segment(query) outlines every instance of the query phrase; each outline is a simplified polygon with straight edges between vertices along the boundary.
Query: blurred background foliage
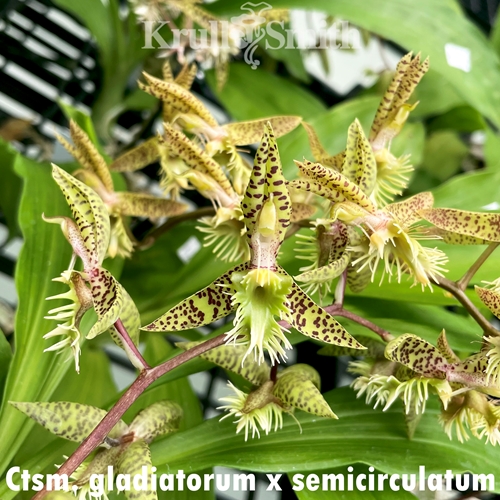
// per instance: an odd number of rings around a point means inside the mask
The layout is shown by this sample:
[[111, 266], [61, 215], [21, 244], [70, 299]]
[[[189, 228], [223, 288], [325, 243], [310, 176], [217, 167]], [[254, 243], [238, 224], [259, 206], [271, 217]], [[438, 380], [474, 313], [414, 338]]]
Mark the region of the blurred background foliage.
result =
[[[41, 223], [41, 213], [52, 215], [68, 212], [50, 173], [48, 159], [70, 170], [75, 167], [54, 145], [54, 126], [63, 131], [72, 116], [110, 158], [155, 134], [161, 113], [158, 101], [136, 87], [143, 69], [159, 77], [165, 51], [144, 49], [144, 32], [131, 4], [114, 0], [56, 0], [44, 2], [6, 2], [0, 9], [1, 63], [0, 184], [1, 221], [7, 229], [0, 257], [0, 270], [6, 277], [14, 275], [13, 259], [17, 259], [15, 278], [17, 298], [4, 296], [0, 316], [0, 387], [3, 399], [0, 415], [0, 473], [14, 463], [35, 472], [50, 469], [75, 447], [52, 436], [7, 405], [6, 401], [67, 400], [107, 407], [119, 397], [116, 382], [111, 376], [110, 359], [120, 363], [106, 348], [110, 339], [100, 339], [83, 348], [81, 376], [76, 375], [60, 356], [44, 353], [43, 334], [50, 330], [43, 298], [59, 292], [52, 280], [69, 262], [69, 248], [57, 227]], [[410, 154], [415, 171], [406, 195], [432, 189], [438, 206], [480, 211], [500, 211], [500, 22], [495, 22], [496, 1], [482, 2], [482, 10], [454, 0], [318, 0], [312, 4], [303, 0], [273, 0], [272, 7], [323, 12], [327, 21], [346, 20], [362, 34], [362, 46], [339, 56], [331, 50], [266, 50], [263, 41], [255, 51], [261, 66], [254, 70], [244, 62], [242, 53], [233, 55], [224, 87], [218, 88], [215, 69], [202, 63], [192, 89], [224, 120], [247, 120], [281, 114], [300, 115], [312, 123], [330, 155], [344, 149], [349, 124], [357, 117], [367, 131], [399, 56], [410, 50], [430, 58], [431, 68], [413, 96], [420, 102], [393, 146], [396, 155]], [[406, 439], [400, 407], [381, 414], [356, 400], [352, 391], [337, 388], [345, 379], [335, 359], [317, 357], [317, 345], [306, 341], [297, 347], [297, 361], [310, 361], [322, 374], [323, 386], [341, 420], [312, 425], [311, 417], [301, 416], [302, 435], [290, 421], [280, 433], [243, 445], [229, 421], [201, 420], [213, 404], [206, 395], [202, 408], [186, 376], [214, 368], [206, 361], [194, 360], [160, 380], [134, 406], [129, 415], [157, 400], [168, 398], [178, 401], [188, 415], [179, 434], [152, 446], [154, 465], [198, 471], [220, 465], [262, 472], [333, 469], [353, 463], [369, 464], [384, 472], [413, 472], [422, 464], [431, 472], [455, 471], [494, 472], [500, 481], [498, 450], [478, 442], [450, 443], [436, 421], [434, 407], [426, 414], [413, 441]], [[162, 235], [154, 246], [108, 264], [136, 302], [144, 325], [221, 274], [230, 266], [216, 259], [210, 248], [201, 248], [186, 258], [186, 245], [196, 234], [196, 222], [187, 221]], [[413, 332], [434, 343], [441, 329], [446, 327], [450, 344], [458, 353], [473, 350], [482, 333], [453, 298], [442, 292], [385, 282], [381, 287], [376, 279], [361, 295], [347, 294], [347, 307], [395, 334]], [[33, 27], [48, 29], [70, 44], [73, 26], [47, 25], [56, 10], [90, 34], [79, 39], [76, 56], [52, 46], [55, 57], [30, 49], [30, 37], [44, 39]], [[293, 160], [312, 157], [306, 133], [300, 127], [278, 141], [286, 178], [298, 175]], [[450, 260], [448, 278], [457, 279], [477, 258], [483, 247], [446, 247]], [[144, 337], [145, 357], [154, 364], [178, 352], [167, 340], [151, 334]], [[218, 0], [205, 6], [214, 16], [235, 16], [241, 13], [241, 0]], [[149, 166], [139, 176], [120, 178], [121, 185], [155, 187], [158, 166]], [[500, 254], [494, 254], [476, 275], [472, 284], [499, 277]], [[297, 274], [293, 240], [286, 241], [280, 260], [290, 273]], [[37, 98], [30, 74], [56, 88], [53, 98]], [[140, 241], [152, 227], [149, 221], [133, 220], [133, 235]], [[461, 70], [447, 53], [450, 46], [462, 49]], [[189, 191], [185, 197], [195, 206], [206, 206], [208, 201]], [[22, 248], [18, 258], [4, 249], [22, 237]], [[348, 88], [331, 84], [353, 74], [357, 80]], [[15, 100], [34, 112], [24, 117], [7, 99]], [[360, 326], [345, 320], [350, 332], [368, 334]], [[0, 483], [0, 497], [5, 500], [16, 496]], [[345, 498], [305, 492], [299, 498]], [[58, 79], [54, 64], [69, 71], [69, 77]], [[78, 76], [87, 56], [97, 64], [85, 66], [85, 77]], [[211, 492], [189, 493], [189, 498], [213, 497]], [[186, 492], [169, 493], [168, 498], [188, 498]], [[202, 334], [193, 330], [186, 335], [195, 340]], [[469, 288], [469, 296], [478, 306], [482, 305]], [[175, 72], [181, 66], [172, 55]]]

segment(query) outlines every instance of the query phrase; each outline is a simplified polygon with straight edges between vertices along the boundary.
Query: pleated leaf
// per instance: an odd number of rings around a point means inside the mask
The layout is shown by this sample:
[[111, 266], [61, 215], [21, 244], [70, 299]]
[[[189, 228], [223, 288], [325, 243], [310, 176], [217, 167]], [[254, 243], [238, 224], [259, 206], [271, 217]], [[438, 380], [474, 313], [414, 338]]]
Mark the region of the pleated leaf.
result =
[[342, 174], [355, 184], [359, 186], [368, 197], [376, 186], [377, 170], [377, 164], [371, 146], [366, 137], [359, 121], [356, 119], [351, 125], [348, 130], [348, 136], [344, 160], [342, 166]]
[[147, 480], [146, 484], [141, 485], [142, 490], [136, 490], [131, 483], [131, 489], [124, 491], [125, 497], [129, 500], [157, 500], [157, 493], [153, 488], [151, 483], [152, 467], [150, 449], [144, 440], [138, 440], [129, 445], [123, 453], [121, 454], [116, 463], [116, 469], [118, 473], [127, 475], [133, 478], [137, 475], [142, 475], [143, 467], [147, 466], [146, 476]]
[[[200, 355], [200, 357], [221, 367], [226, 370], [233, 372], [243, 377], [254, 385], [260, 386], [269, 379], [270, 372], [270, 368], [265, 362], [260, 364], [253, 362], [248, 358], [243, 365], [242, 361], [248, 350], [248, 346], [236, 345], [223, 345], [210, 350]], [[176, 345], [186, 350], [202, 343], [203, 341], [197, 342], [181, 342]]]
[[178, 215], [182, 213], [187, 209], [187, 205], [172, 200], [159, 198], [151, 195], [134, 193], [120, 192], [116, 192], [117, 201], [115, 208], [121, 215], [130, 216], [154, 218], [163, 217], [170, 217]]
[[435, 346], [415, 335], [411, 334], [404, 334], [388, 343], [385, 350], [385, 355], [387, 359], [397, 362], [403, 365], [417, 373], [426, 377], [441, 379], [445, 378], [445, 374], [448, 364], [445, 358]]
[[55, 165], [54, 164], [52, 174], [54, 179], [59, 186], [65, 197], [84, 241], [90, 257], [89, 265], [94, 266], [99, 266], [104, 259], [109, 244], [110, 236], [110, 225], [108, 212], [102, 200], [93, 190], [77, 179]]
[[248, 185], [241, 205], [248, 231], [247, 235], [251, 240], [257, 227], [262, 237], [272, 237], [276, 252], [284, 239], [286, 231], [290, 223], [291, 209], [291, 201], [282, 170], [280, 158], [273, 131], [270, 125], [268, 124], [255, 157], [254, 165]]
[[496, 213], [492, 213], [472, 212], [455, 209], [443, 208], [433, 208], [419, 211], [422, 218], [430, 222], [441, 229], [477, 238], [483, 239], [490, 242], [500, 242], [500, 214]]
[[312, 367], [302, 364], [297, 364], [284, 370], [280, 375], [276, 384], [273, 390], [273, 394], [283, 402], [284, 404], [321, 417], [332, 418], [338, 418], [333, 412], [328, 404], [323, 397], [319, 389], [319, 375]]
[[153, 137], [142, 143], [138, 146], [123, 154], [116, 159], [110, 164], [109, 169], [118, 172], [129, 172], [139, 170], [159, 160], [160, 156], [160, 153], [158, 149], [158, 137]]
[[205, 105], [190, 92], [176, 83], [163, 81], [153, 77], [145, 72], [144, 75], [147, 82], [146, 85], [139, 82], [139, 87], [148, 93], [161, 100], [166, 104], [172, 107], [180, 113], [195, 114], [204, 120], [209, 126], [218, 127], [218, 124]]
[[233, 268], [218, 278], [211, 284], [203, 289], [187, 298], [160, 317], [141, 329], [151, 331], [179, 331], [206, 325], [226, 316], [233, 311], [232, 296], [232, 283], [231, 278], [234, 272], [240, 272], [248, 269], [248, 264], [242, 264]]
[[417, 222], [422, 218], [418, 211], [422, 210], [432, 208], [434, 202], [434, 198], [432, 192], [422, 192], [403, 201], [387, 205], [384, 209], [392, 214], [403, 227], [408, 227]]
[[500, 294], [492, 290], [481, 287], [475, 286], [475, 290], [480, 299], [496, 317], [500, 318]]
[[[71, 441], [80, 442], [86, 438], [106, 415], [106, 411], [95, 407], [72, 402], [64, 402], [37, 402], [33, 403], [23, 402], [10, 402], [10, 404], [41, 425], [50, 432], [55, 435]], [[126, 424], [120, 420], [110, 432], [108, 437], [117, 438], [126, 433], [128, 428]]]
[[172, 401], [165, 400], [156, 402], [143, 410], [135, 417], [129, 427], [129, 432], [134, 434], [135, 437], [143, 440], [147, 443], [153, 441], [156, 437], [164, 435], [178, 430], [180, 421], [183, 415], [183, 410], [178, 404]]
[[343, 328], [332, 316], [319, 306], [297, 285], [293, 283], [291, 292], [288, 296], [289, 305], [291, 310], [291, 324], [295, 328], [302, 334], [314, 339], [325, 343], [339, 345], [352, 348], [365, 349], [362, 345]]
[[275, 116], [271, 117], [248, 121], [230, 123], [223, 126], [223, 128], [229, 135], [229, 139], [232, 144], [238, 146], [253, 144], [259, 142], [263, 137], [266, 124], [270, 123], [272, 127], [275, 137], [278, 138], [288, 133], [297, 127], [303, 119], [299, 116]]
[[342, 174], [326, 168], [317, 163], [306, 162], [299, 162], [295, 162], [302, 174], [309, 178], [318, 182], [330, 190], [337, 191], [343, 195], [347, 200], [356, 204], [370, 212], [374, 212], [376, 208], [373, 203], [363, 192], [359, 186], [352, 182]]

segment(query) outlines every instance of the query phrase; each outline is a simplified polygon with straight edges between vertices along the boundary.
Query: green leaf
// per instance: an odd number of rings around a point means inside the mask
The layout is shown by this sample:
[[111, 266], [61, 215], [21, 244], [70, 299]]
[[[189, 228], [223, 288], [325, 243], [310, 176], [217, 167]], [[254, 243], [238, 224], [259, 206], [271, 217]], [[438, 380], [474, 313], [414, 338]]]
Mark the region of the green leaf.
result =
[[[286, 79], [261, 69], [253, 71], [250, 66], [240, 63], [232, 63], [228, 80], [222, 91], [217, 91], [214, 73], [207, 73], [207, 79], [212, 89], [218, 98], [235, 120], [240, 121], [256, 119], [276, 115], [299, 115], [306, 119], [313, 117], [325, 111], [324, 104], [307, 90]], [[248, 89], [252, 88], [251, 97], [249, 100]]]
[[[347, 481], [348, 475], [352, 473], [355, 485], [357, 476], [365, 474], [367, 478], [369, 474], [374, 474], [375, 480], [374, 488], [378, 488], [377, 479], [378, 470], [370, 470], [365, 464], [355, 464], [353, 469], [345, 467], [311, 472], [305, 472], [304, 477], [296, 476], [295, 483], [293, 479], [295, 473], [288, 473], [292, 486], [299, 488], [303, 485], [303, 489], [299, 490], [295, 490], [299, 500], [415, 500], [416, 497], [411, 493], [406, 491], [392, 491], [386, 482], [382, 491], [361, 491], [354, 485], [354, 491], [347, 491], [348, 486]], [[327, 474], [342, 475], [344, 478], [344, 487], [346, 491], [323, 491], [321, 482], [322, 474]], [[319, 486], [317, 491], [313, 491], [307, 488], [307, 476], [310, 474], [316, 474], [320, 478]], [[362, 484], [368, 490], [369, 481], [365, 479]], [[315, 488], [314, 483], [312, 487]]]
[[484, 152], [486, 167], [487, 170], [493, 172], [500, 172], [500, 138], [498, 134], [493, 131], [489, 126], [485, 132], [486, 135], [484, 147]]
[[14, 172], [14, 163], [19, 153], [7, 142], [0, 138], [0, 173], [2, 180], [0, 184], [0, 209], [4, 216], [9, 230], [9, 238], [18, 233], [18, 223], [17, 219], [19, 202], [22, 188], [22, 182], [18, 175]]
[[456, 441], [450, 441], [437, 421], [438, 407], [434, 399], [430, 401], [412, 440], [407, 440], [405, 423], [400, 404], [395, 404], [385, 412], [374, 410], [365, 405], [348, 387], [332, 391], [325, 395], [326, 400], [338, 416], [339, 420], [323, 419], [302, 413], [295, 414], [302, 426], [302, 434], [291, 417], [284, 416], [284, 429], [245, 443], [243, 435], [236, 435], [234, 425], [227, 419], [221, 422], [216, 417], [191, 430], [173, 435], [167, 439], [155, 442], [151, 447], [153, 464], [158, 466], [158, 474], [166, 470], [167, 463], [169, 473], [182, 469], [187, 473], [194, 472], [213, 465], [236, 467], [243, 470], [269, 472], [295, 472], [299, 463], [301, 471], [314, 471], [347, 465], [358, 462], [373, 466], [384, 473], [418, 473], [420, 466], [426, 466], [426, 474], [443, 473], [450, 468], [455, 473], [469, 471], [480, 474], [493, 474], [497, 478], [496, 491], [500, 491], [500, 467], [497, 459], [497, 449], [478, 440], [471, 440], [463, 444]]
[[69, 212], [66, 204], [51, 176], [50, 166], [46, 164], [39, 164], [18, 155], [15, 166], [16, 172], [24, 178], [23, 194], [21, 199], [19, 223], [24, 237], [24, 244], [17, 263], [16, 284], [19, 300], [15, 329], [15, 341], [16, 349], [6, 383], [3, 402], [0, 414], [0, 425], [4, 437], [0, 444], [0, 471], [4, 470], [21, 445], [34, 424], [5, 402], [11, 399], [29, 401], [43, 400], [51, 395], [69, 367], [70, 363], [61, 363], [60, 357], [42, 351], [48, 346], [41, 336], [55, 327], [54, 322], [42, 319], [48, 310], [44, 298], [61, 292], [60, 284], [51, 282], [52, 278], [57, 277], [68, 265], [71, 255], [70, 248], [57, 226], [44, 223], [41, 219], [42, 211], [65, 214]]
[[[452, 86], [463, 99], [499, 126], [500, 122], [500, 76], [498, 56], [480, 29], [467, 19], [454, 0], [421, 0], [416, 10], [414, 0], [373, 0], [369, 2], [361, 0], [337, 0], [333, 3], [329, 0], [318, 0], [314, 5], [314, 10], [319, 10], [351, 22], [358, 26], [392, 41], [408, 50], [422, 53], [424, 57], [429, 56], [432, 68], [447, 82], [451, 82]], [[469, 72], [451, 66], [447, 63], [445, 48], [449, 43], [469, 50], [471, 68]], [[223, 0], [215, 3], [212, 10], [219, 14], [235, 14], [240, 7], [230, 0]], [[288, 7], [313, 8], [311, 4], [304, 5], [304, 0], [274, 0], [273, 8]]]
[[10, 364], [12, 357], [12, 349], [4, 334], [2, 330], [0, 330], [0, 395], [2, 394], [4, 386], [5, 381], [8, 374]]

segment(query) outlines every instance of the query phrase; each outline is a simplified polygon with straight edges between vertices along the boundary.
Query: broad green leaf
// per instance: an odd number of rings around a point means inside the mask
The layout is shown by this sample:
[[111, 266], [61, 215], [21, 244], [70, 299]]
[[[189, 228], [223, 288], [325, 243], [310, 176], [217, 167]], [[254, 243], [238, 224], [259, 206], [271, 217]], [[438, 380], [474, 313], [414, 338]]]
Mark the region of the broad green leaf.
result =
[[9, 231], [10, 238], [18, 232], [18, 222], [17, 218], [19, 202], [22, 188], [22, 182], [18, 175], [14, 172], [14, 166], [16, 158], [19, 153], [8, 143], [0, 138], [0, 173], [2, 180], [0, 184], [0, 209], [5, 218]]
[[432, 133], [432, 132], [449, 129], [462, 133], [471, 133], [477, 131], [481, 131], [487, 128], [487, 123], [481, 114], [474, 108], [468, 105], [462, 105], [451, 110], [442, 115], [436, 117], [430, 120], [428, 126], [428, 131]]
[[[290, 481], [299, 500], [415, 500], [416, 497], [411, 493], [403, 490], [393, 491], [387, 482], [383, 483], [383, 487], [380, 491], [369, 491], [369, 475], [372, 474], [375, 479], [374, 484], [374, 488], [378, 490], [378, 474], [382, 474], [378, 470], [374, 470], [363, 464], [354, 464], [353, 468], [341, 467], [338, 468], [304, 473], [288, 473]], [[344, 487], [344, 491], [339, 491], [341, 488], [333, 483], [333, 487], [336, 491], [326, 489], [326, 492], [322, 487], [322, 482], [328, 475], [343, 476]], [[316, 481], [309, 479], [311, 488], [307, 488], [308, 475], [316, 475], [319, 479], [318, 487], [315, 486]], [[348, 487], [347, 478], [352, 474], [353, 479], [354, 491], [348, 491]], [[362, 488], [367, 488], [362, 490], [355, 484], [358, 477]], [[360, 480], [363, 473], [365, 476], [364, 480]]]
[[[55, 435], [71, 441], [80, 442], [86, 438], [106, 415], [106, 411], [95, 407], [78, 403], [68, 402], [34, 402], [36, 403], [11, 401], [10, 404], [23, 413], [44, 427], [50, 432]], [[120, 420], [109, 433], [110, 438], [117, 438], [127, 432], [127, 427], [125, 423]]]
[[424, 151], [424, 156], [422, 161], [421, 168], [424, 169], [441, 182], [447, 180], [459, 171], [462, 162], [468, 153], [468, 148], [459, 138], [456, 132], [448, 130], [444, 130], [433, 133], [426, 141]]
[[9, 368], [13, 353], [12, 352], [12, 348], [10, 344], [7, 340], [2, 330], [0, 330], [0, 397], [3, 392], [4, 383], [8, 374]]
[[486, 136], [485, 138], [484, 151], [485, 161], [486, 165], [486, 169], [491, 172], [500, 172], [500, 138], [498, 134], [488, 127], [485, 132]]
[[[219, 99], [235, 120], [240, 121], [250, 120], [277, 115], [297, 115], [307, 119], [325, 111], [324, 105], [313, 94], [292, 82], [286, 79], [259, 68], [256, 72], [247, 65], [242, 63], [232, 63], [228, 80], [222, 91], [217, 91], [213, 73], [207, 74], [209, 84]], [[248, 90], [252, 88], [251, 99], [248, 98]]]
[[[422, 53], [424, 57], [430, 58], [432, 68], [447, 82], [451, 82], [454, 88], [463, 99], [499, 126], [500, 122], [500, 74], [498, 57], [482, 32], [463, 13], [454, 0], [421, 0], [416, 11], [413, 0], [372, 0], [368, 2], [360, 0], [337, 0], [333, 3], [329, 0], [320, 0], [314, 3], [314, 10], [319, 10], [343, 19], [392, 41], [408, 50]], [[470, 62], [470, 72], [457, 68], [448, 63], [446, 54], [453, 50], [454, 45], [468, 51]], [[235, 14], [239, 7], [230, 0], [218, 1], [212, 10], [218, 14]], [[273, 8], [288, 7], [312, 8], [311, 5], [304, 6], [303, 0], [276, 0], [273, 4]]]
[[438, 404], [434, 398], [429, 401], [426, 410], [412, 440], [407, 439], [406, 426], [399, 402], [384, 412], [371, 409], [348, 388], [333, 390], [324, 396], [338, 416], [339, 420], [323, 419], [303, 413], [295, 413], [302, 426], [302, 434], [292, 418], [285, 416], [282, 430], [245, 443], [242, 435], [236, 435], [234, 425], [227, 419], [219, 423], [219, 418], [214, 418], [191, 430], [173, 435], [164, 440], [156, 441], [151, 447], [153, 464], [158, 465], [158, 474], [166, 470], [166, 463], [170, 474], [182, 468], [186, 474], [214, 465], [236, 467], [243, 470], [267, 472], [296, 472], [298, 463], [302, 472], [319, 470], [348, 465], [358, 462], [373, 466], [382, 472], [391, 474], [418, 473], [419, 466], [425, 466], [427, 475], [433, 473], [443, 473], [450, 468], [454, 473], [471, 472], [481, 474], [493, 473], [497, 480], [494, 491], [500, 491], [500, 467], [496, 458], [498, 449], [474, 438], [463, 444], [455, 440], [451, 442], [438, 422]]
[[49, 397], [70, 366], [70, 363], [61, 363], [61, 358], [51, 353], [42, 353], [48, 345], [41, 336], [55, 327], [55, 323], [43, 319], [48, 309], [44, 298], [61, 292], [60, 284], [50, 281], [68, 267], [71, 255], [70, 248], [56, 225], [46, 224], [41, 220], [41, 211], [69, 215], [69, 211], [65, 202], [51, 176], [50, 166], [46, 164], [39, 164], [18, 155], [15, 166], [16, 171], [24, 180], [23, 194], [21, 199], [19, 223], [24, 237], [24, 244], [17, 263], [16, 286], [19, 298], [19, 304], [16, 318], [15, 335], [16, 350], [14, 354], [6, 383], [0, 418], [3, 438], [0, 444], [0, 471], [4, 470], [18, 450], [34, 423], [25, 418], [22, 414], [5, 402], [9, 400], [36, 401]]

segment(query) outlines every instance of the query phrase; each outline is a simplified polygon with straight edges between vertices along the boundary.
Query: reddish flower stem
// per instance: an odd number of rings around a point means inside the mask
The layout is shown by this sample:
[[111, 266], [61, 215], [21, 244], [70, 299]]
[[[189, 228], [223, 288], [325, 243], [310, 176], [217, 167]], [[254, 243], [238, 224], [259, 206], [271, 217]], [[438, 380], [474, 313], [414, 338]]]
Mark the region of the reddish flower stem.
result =
[[[174, 357], [155, 367], [149, 367], [140, 373], [138, 377], [92, 432], [80, 445], [77, 449], [60, 468], [58, 473], [70, 476], [77, 468], [90, 454], [94, 449], [102, 443], [108, 434], [127, 410], [137, 399], [142, 394], [146, 388], [163, 375], [184, 363], [211, 349], [224, 344], [226, 335], [222, 334], [198, 345]], [[35, 495], [32, 500], [39, 500], [49, 492], [44, 488]]]
[[125, 327], [119, 318], [114, 325], [116, 329], [118, 334], [123, 342], [138, 360], [141, 367], [141, 371], [151, 368], [145, 360], [130, 337]]

